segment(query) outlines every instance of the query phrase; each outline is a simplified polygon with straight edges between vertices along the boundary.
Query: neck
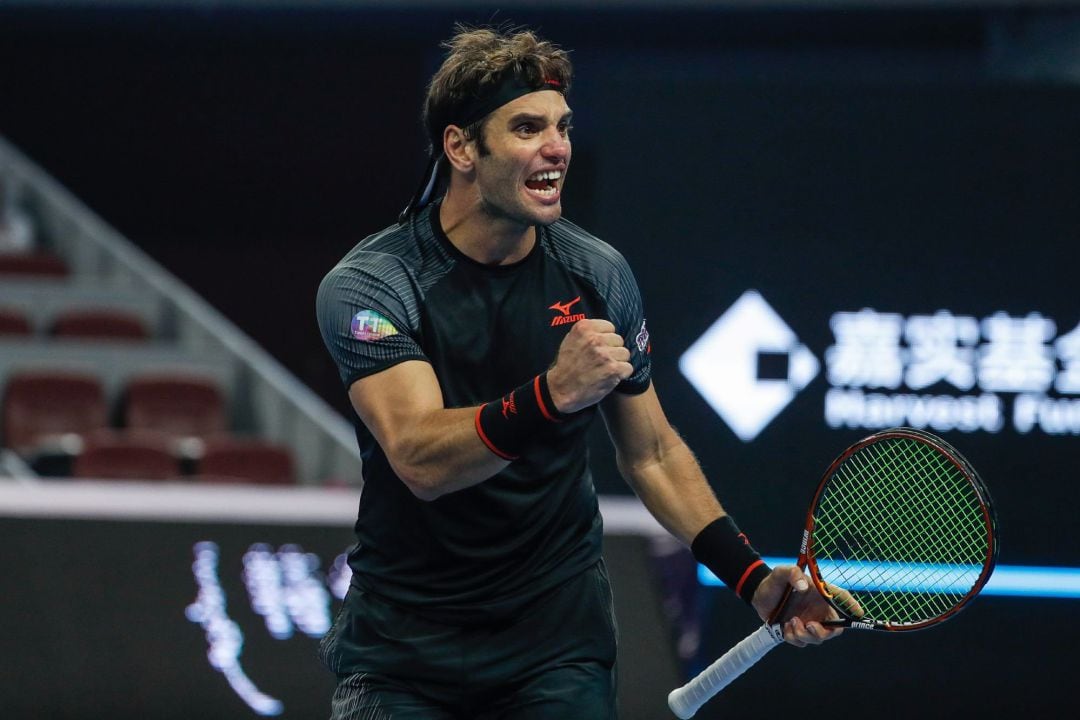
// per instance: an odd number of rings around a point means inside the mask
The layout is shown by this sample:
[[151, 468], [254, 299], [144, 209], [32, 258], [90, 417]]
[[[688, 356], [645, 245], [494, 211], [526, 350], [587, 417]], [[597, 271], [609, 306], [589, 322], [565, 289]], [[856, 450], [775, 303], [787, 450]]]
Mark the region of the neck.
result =
[[491, 212], [476, 194], [471, 194], [461, 188], [450, 187], [440, 206], [439, 219], [442, 229], [452, 244], [466, 256], [484, 265], [506, 265], [520, 261], [528, 255], [537, 240], [535, 227]]

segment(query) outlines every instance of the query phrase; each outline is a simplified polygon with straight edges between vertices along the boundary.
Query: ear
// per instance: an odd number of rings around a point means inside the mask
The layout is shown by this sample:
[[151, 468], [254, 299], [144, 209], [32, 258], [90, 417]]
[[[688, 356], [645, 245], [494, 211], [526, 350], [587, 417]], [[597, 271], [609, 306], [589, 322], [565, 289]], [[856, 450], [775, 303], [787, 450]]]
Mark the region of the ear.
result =
[[468, 140], [460, 126], [450, 125], [444, 129], [443, 140], [444, 154], [451, 165], [460, 172], [469, 172], [474, 168], [476, 144]]

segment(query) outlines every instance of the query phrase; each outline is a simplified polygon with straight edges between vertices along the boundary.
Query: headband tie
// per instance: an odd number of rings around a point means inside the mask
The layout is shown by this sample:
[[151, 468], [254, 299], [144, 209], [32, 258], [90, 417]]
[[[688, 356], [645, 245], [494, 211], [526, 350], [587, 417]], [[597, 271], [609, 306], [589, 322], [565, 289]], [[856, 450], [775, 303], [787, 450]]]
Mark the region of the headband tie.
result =
[[410, 217], [429, 203], [446, 164], [442, 148], [442, 132], [449, 124], [464, 128], [475, 123], [509, 102], [530, 93], [545, 90], [553, 90], [565, 94], [565, 86], [561, 81], [551, 78], [541, 78], [537, 81], [531, 81], [519, 67], [511, 71], [504, 73], [499, 81], [481, 89], [477, 94], [447, 108], [445, 112], [429, 117], [427, 129], [431, 146], [428, 163], [421, 183], [409, 203], [399, 215], [398, 222], [403, 225]]

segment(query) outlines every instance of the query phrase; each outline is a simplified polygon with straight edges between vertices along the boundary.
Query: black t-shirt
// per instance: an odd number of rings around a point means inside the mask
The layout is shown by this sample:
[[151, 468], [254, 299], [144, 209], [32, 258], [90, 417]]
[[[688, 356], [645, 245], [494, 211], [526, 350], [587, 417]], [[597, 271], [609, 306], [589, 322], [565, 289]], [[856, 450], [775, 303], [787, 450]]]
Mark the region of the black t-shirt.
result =
[[[627, 342], [635, 372], [616, 389], [625, 393], [642, 393], [650, 382], [649, 344], [639, 291], [628, 265], [618, 251], [565, 220], [537, 229], [537, 242], [527, 257], [510, 266], [485, 266], [465, 256], [452, 245], [438, 224], [438, 205], [431, 205], [400, 226], [395, 225], [360, 242], [324, 279], [318, 292], [317, 311], [321, 333], [346, 385], [410, 359], [431, 363], [448, 408], [474, 406], [496, 399], [550, 367], [562, 340], [574, 323], [585, 318], [608, 318]], [[364, 485], [355, 529], [358, 541], [349, 558], [355, 585], [436, 620], [466, 623], [510, 615], [534, 598], [595, 563], [599, 559], [602, 526], [587, 460], [586, 433], [597, 411], [591, 406], [531, 442], [520, 458], [484, 482], [428, 502], [416, 498], [394, 472], [370, 432], [354, 417], [363, 460]]]

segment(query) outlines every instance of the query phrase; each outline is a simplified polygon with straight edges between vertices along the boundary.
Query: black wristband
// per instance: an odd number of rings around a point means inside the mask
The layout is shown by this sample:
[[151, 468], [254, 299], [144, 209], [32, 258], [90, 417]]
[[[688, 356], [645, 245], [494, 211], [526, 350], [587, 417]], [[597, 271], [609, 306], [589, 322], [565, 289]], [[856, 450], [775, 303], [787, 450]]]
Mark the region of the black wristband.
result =
[[730, 516], [725, 515], [710, 523], [694, 538], [691, 547], [694, 557], [708, 568], [743, 600], [750, 603], [757, 587], [771, 571], [751, 545]]
[[555, 408], [548, 386], [546, 371], [501, 398], [479, 407], [475, 416], [475, 425], [478, 436], [493, 453], [506, 460], [516, 460], [530, 441], [546, 426], [561, 422], [566, 416]]

